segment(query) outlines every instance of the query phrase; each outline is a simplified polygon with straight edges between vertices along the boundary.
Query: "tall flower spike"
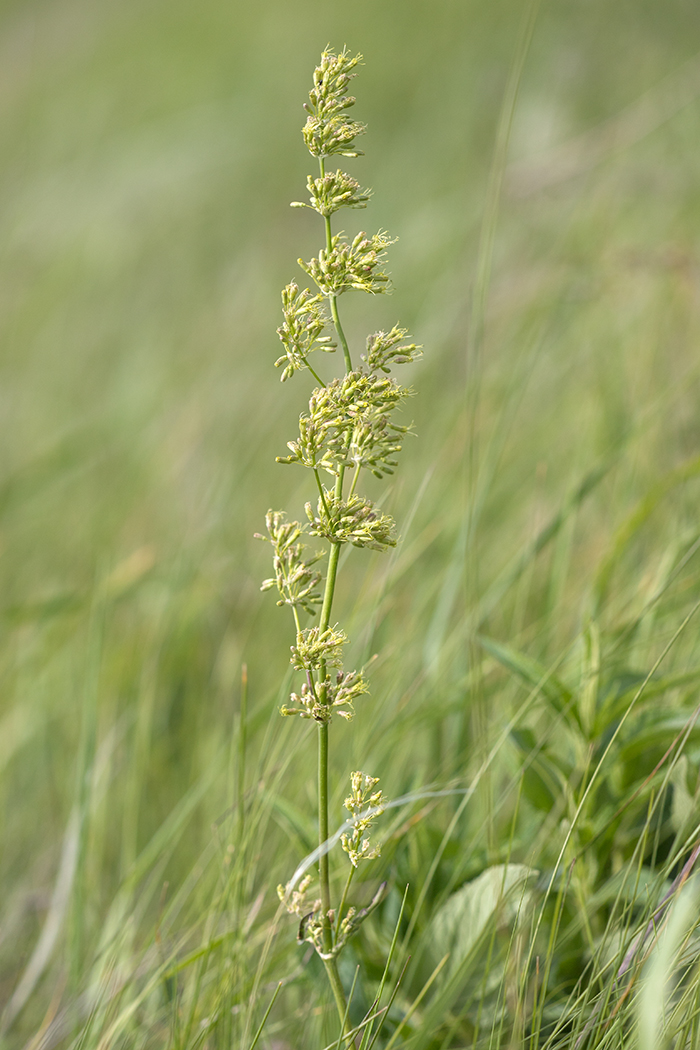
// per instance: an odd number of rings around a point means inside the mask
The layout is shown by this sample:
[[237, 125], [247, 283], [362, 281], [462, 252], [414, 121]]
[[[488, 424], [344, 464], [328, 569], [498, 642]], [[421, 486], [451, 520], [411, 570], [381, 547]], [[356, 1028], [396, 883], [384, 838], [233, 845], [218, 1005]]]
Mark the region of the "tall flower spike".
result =
[[[353, 718], [355, 702], [369, 691], [362, 671], [343, 669], [344, 648], [349, 639], [332, 619], [342, 545], [349, 544], [382, 552], [396, 545], [395, 521], [358, 490], [363, 470], [380, 478], [392, 472], [409, 426], [394, 422], [394, 414], [413, 392], [386, 375], [393, 366], [414, 360], [421, 352], [398, 325], [370, 336], [360, 365], [343, 329], [339, 312], [339, 296], [350, 289], [377, 295], [391, 290], [384, 259], [392, 240], [383, 229], [374, 234], [333, 232], [333, 216], [341, 209], [365, 208], [371, 193], [341, 168], [325, 170], [328, 157], [361, 155], [355, 141], [365, 126], [348, 116], [356, 100], [348, 90], [362, 56], [326, 49], [314, 73], [303, 136], [310, 153], [318, 159], [318, 171], [307, 178], [308, 201], [295, 201], [291, 206], [314, 209], [324, 221], [323, 247], [313, 259], [298, 262], [317, 287], [313, 290], [290, 283], [282, 292], [283, 322], [277, 330], [285, 352], [276, 362], [285, 381], [297, 371], [308, 370], [317, 383], [299, 420], [299, 433], [278, 462], [302, 464], [313, 472], [314, 500], [306, 504], [307, 523], [288, 521], [281, 512], [268, 512], [268, 534], [274, 550], [274, 576], [263, 582], [263, 590], [278, 589], [278, 604], [291, 606], [296, 628], [290, 661], [299, 678], [280, 714], [315, 721], [318, 735], [318, 899], [312, 899], [308, 877], [297, 887], [279, 887], [280, 899], [299, 922], [297, 941], [311, 943], [325, 965], [341, 1025], [341, 1042], [348, 1037], [348, 1005], [335, 961], [349, 938], [380, 903], [385, 889], [381, 886], [368, 905], [360, 908], [346, 901], [350, 878], [336, 910], [331, 893], [330, 829], [328, 803], [332, 793], [329, 730], [335, 715], [347, 720]], [[345, 804], [350, 816], [340, 841], [353, 867], [380, 854], [378, 846], [370, 844], [369, 829], [387, 804], [374, 778], [360, 772], [352, 773], [352, 791]], [[315, 371], [320, 354], [310, 363], [311, 353], [336, 349], [335, 339], [343, 350], [344, 375], [326, 381]], [[305, 536], [320, 536], [328, 545], [325, 581], [315, 567], [321, 555], [306, 551]], [[300, 612], [311, 613], [322, 605], [317, 627], [302, 626]], [[321, 472], [332, 475], [333, 483], [325, 488]]]

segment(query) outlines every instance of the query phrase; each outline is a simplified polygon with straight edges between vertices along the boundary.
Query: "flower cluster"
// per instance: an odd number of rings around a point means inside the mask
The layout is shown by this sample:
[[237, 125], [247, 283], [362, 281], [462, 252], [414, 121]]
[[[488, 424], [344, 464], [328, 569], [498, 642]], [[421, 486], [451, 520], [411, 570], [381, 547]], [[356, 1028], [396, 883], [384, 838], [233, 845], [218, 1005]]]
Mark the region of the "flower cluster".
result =
[[338, 465], [331, 448], [325, 445], [336, 424], [324, 413], [317, 410], [316, 396], [321, 391], [314, 391], [310, 404], [310, 412], [309, 416], [301, 415], [299, 421], [299, 440], [287, 442], [291, 455], [282, 457], [276, 457], [277, 462], [286, 464], [297, 463], [315, 470], [321, 468], [332, 474], [338, 474]]
[[388, 373], [391, 365], [410, 363], [422, 355], [422, 349], [414, 344], [397, 346], [407, 335], [407, 330], [394, 326], [389, 333], [381, 331], [369, 336], [367, 340], [367, 353], [362, 358], [371, 372], [381, 371]]
[[374, 790], [380, 779], [369, 776], [359, 771], [351, 773], [351, 793], [343, 804], [349, 813], [348, 823], [353, 827], [351, 834], [343, 833], [341, 837], [342, 848], [347, 853], [352, 865], [356, 868], [361, 860], [374, 859], [380, 855], [380, 846], [372, 847], [367, 833], [372, 826], [376, 818], [383, 813], [387, 802], [381, 791]]
[[[296, 521], [287, 522], [285, 513], [269, 510], [266, 516], [266, 524], [270, 541], [274, 549], [273, 564], [276, 576], [263, 581], [261, 590], [266, 591], [276, 586], [280, 595], [277, 604], [281, 606], [299, 607], [311, 615], [315, 613], [314, 606], [322, 603], [318, 587], [322, 579], [321, 573], [310, 568], [325, 556], [325, 552], [319, 551], [308, 557], [304, 558], [304, 551], [308, 549], [305, 544], [297, 542], [307, 528]], [[268, 541], [268, 537], [255, 533], [255, 538]]]
[[298, 632], [295, 645], [291, 646], [291, 664], [296, 670], [314, 671], [326, 666], [342, 667], [342, 649], [348, 639], [344, 632], [338, 630], [337, 626], [323, 630], [318, 627], [312, 627]]
[[[339, 954], [349, 938], [357, 929], [361, 923], [374, 909], [381, 899], [386, 883], [382, 886], [368, 907], [358, 912], [356, 908], [350, 907], [339, 923], [334, 940], [329, 951], [324, 943], [324, 925], [321, 899], [311, 900], [308, 890], [312, 882], [312, 877], [308, 875], [302, 879], [297, 890], [292, 890], [289, 886], [277, 885], [277, 895], [289, 914], [296, 915], [300, 920], [297, 935], [297, 943], [302, 944], [306, 942], [312, 944], [321, 958], [328, 961]], [[332, 927], [337, 920], [334, 909], [328, 911], [328, 921]]]
[[351, 906], [338, 925], [334, 950], [337, 955], [349, 938], [359, 927], [362, 923], [374, 910], [383, 899], [387, 884], [383, 881], [368, 906], [359, 910]]
[[322, 683], [314, 683], [313, 680], [303, 683], [299, 694], [292, 692], [290, 702], [296, 706], [289, 707], [285, 705], [281, 709], [281, 714], [287, 716], [298, 715], [303, 718], [312, 719], [322, 724], [329, 724], [334, 712], [348, 721], [352, 719], [354, 712], [354, 699], [369, 692], [367, 684], [361, 672], [356, 671], [344, 672], [339, 670], [333, 678], [328, 674]]
[[306, 875], [299, 884], [298, 889], [294, 890], [281, 884], [277, 888], [277, 895], [289, 914], [296, 915], [300, 921], [297, 939], [299, 944], [309, 941], [321, 952], [323, 945], [323, 930], [324, 926], [321, 915], [322, 903], [320, 899], [311, 900], [308, 892], [312, 882], [312, 875]]
[[299, 258], [299, 265], [314, 281], [325, 296], [338, 295], [351, 288], [373, 294], [387, 292], [390, 288], [389, 277], [382, 268], [386, 258], [385, 249], [394, 242], [384, 231], [368, 236], [363, 232], [358, 233], [351, 242], [341, 232], [332, 237], [330, 250], [321, 249], [318, 255], [307, 262]]
[[[336, 957], [349, 939], [383, 899], [386, 888], [386, 881], [381, 884], [368, 905], [360, 909], [350, 906], [344, 916], [331, 907], [324, 917], [322, 901], [309, 893], [314, 878], [309, 874], [302, 879], [296, 890], [290, 884], [277, 886], [277, 894], [288, 913], [294, 915], [300, 920], [297, 938], [298, 943], [310, 942], [323, 960]], [[374, 818], [382, 813], [386, 801], [379, 791], [370, 793], [378, 780], [358, 772], [351, 775], [353, 802], [364, 796], [362, 807], [373, 807], [373, 818], [365, 819], [363, 824], [365, 831]], [[371, 850], [364, 839], [355, 855], [348, 850], [354, 868], [360, 859], [370, 859], [379, 855], [379, 848]], [[324, 941], [325, 918], [331, 928], [335, 927], [331, 945]], [[343, 836], [343, 848], [346, 848], [345, 841], [349, 836]], [[350, 800], [346, 800], [346, 808]]]
[[322, 469], [337, 477], [341, 469], [347, 467], [365, 467], [378, 477], [392, 473], [397, 461], [392, 457], [402, 449], [402, 436], [411, 429], [390, 420], [390, 412], [404, 402], [411, 392], [392, 379], [372, 373], [353, 371], [323, 387], [313, 391], [309, 403], [309, 414], [300, 416], [298, 440], [287, 442], [291, 455], [277, 458], [280, 463], [298, 463], [316, 470]]
[[356, 98], [345, 94], [350, 81], [356, 75], [351, 72], [362, 60], [361, 54], [351, 57], [345, 48], [337, 56], [328, 48], [322, 53], [321, 64], [315, 69], [313, 87], [309, 94], [309, 102], [304, 105], [309, 115], [302, 132], [306, 146], [313, 156], [321, 158], [336, 154], [355, 158], [363, 154], [355, 147], [354, 139], [365, 130], [364, 125], [349, 118], [346, 111], [354, 105]]
[[286, 353], [275, 361], [275, 367], [285, 366], [281, 378], [283, 382], [292, 376], [294, 372], [308, 367], [307, 357], [315, 348], [332, 353], [337, 347], [330, 336], [321, 335], [328, 322], [322, 307], [324, 299], [321, 293], [313, 296], [308, 288], [301, 291], [293, 281], [283, 289], [282, 298], [284, 321], [277, 331]]
[[360, 417], [367, 411], [373, 409], [390, 410], [400, 405], [409, 394], [408, 389], [400, 386], [395, 380], [373, 374], [368, 374], [361, 371], [351, 371], [341, 378], [335, 380], [321, 391], [316, 391], [320, 406], [335, 414], [336, 420], [344, 417], [351, 421]]
[[[312, 882], [312, 875], [306, 875], [299, 883], [298, 889], [293, 890], [280, 884], [277, 887], [277, 893], [280, 900], [284, 905], [289, 914], [294, 914], [301, 918], [304, 916], [308, 909], [310, 903], [307, 892]], [[313, 902], [311, 910], [319, 910], [321, 903], [319, 900]]]
[[365, 208], [371, 194], [371, 190], [361, 190], [359, 183], [348, 174], [339, 169], [334, 172], [329, 172], [318, 178], [307, 177], [307, 187], [310, 194], [310, 203], [292, 201], [291, 206], [296, 208], [303, 207], [311, 207], [324, 217], [329, 216], [343, 207], [360, 208]]
[[383, 551], [390, 547], [396, 546], [395, 523], [391, 516], [378, 512], [371, 501], [358, 495], [351, 495], [347, 501], [337, 499], [332, 491], [324, 488], [324, 495], [318, 499], [316, 512], [308, 502], [305, 507], [309, 523], [309, 533], [336, 543], [351, 543], [357, 547], [365, 547], [378, 551]]
[[367, 468], [378, 478], [392, 474], [398, 462], [392, 457], [402, 450], [403, 436], [413, 428], [393, 423], [386, 414], [376, 409], [370, 409], [361, 416], [353, 429], [346, 450], [346, 458], [348, 463], [354, 466]]

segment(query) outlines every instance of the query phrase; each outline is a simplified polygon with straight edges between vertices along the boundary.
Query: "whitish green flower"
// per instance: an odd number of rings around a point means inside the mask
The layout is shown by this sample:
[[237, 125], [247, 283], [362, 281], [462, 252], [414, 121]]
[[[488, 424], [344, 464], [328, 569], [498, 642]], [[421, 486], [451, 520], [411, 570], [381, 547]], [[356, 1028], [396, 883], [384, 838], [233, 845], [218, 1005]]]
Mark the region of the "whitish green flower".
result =
[[382, 268], [386, 258], [385, 249], [394, 242], [383, 230], [370, 236], [363, 232], [358, 233], [351, 242], [341, 233], [332, 236], [330, 251], [322, 248], [318, 255], [307, 262], [299, 258], [299, 265], [314, 281], [324, 295], [338, 295], [350, 288], [374, 294], [386, 292], [390, 289], [389, 277]]
[[336, 154], [357, 158], [362, 153], [354, 146], [354, 139], [365, 130], [364, 125], [349, 118], [347, 112], [355, 103], [355, 98], [346, 94], [347, 88], [354, 75], [351, 71], [362, 59], [360, 53], [352, 58], [345, 48], [337, 55], [329, 48], [322, 53], [320, 65], [314, 71], [314, 85], [309, 95], [309, 102], [304, 107], [309, 115], [302, 132], [307, 147], [312, 155], [321, 158]]
[[396, 462], [393, 456], [401, 450], [403, 437], [411, 428], [391, 422], [388, 414], [412, 393], [392, 379], [372, 373], [354, 371], [313, 392], [309, 402], [309, 414], [300, 416], [298, 440], [287, 442], [291, 455], [278, 458], [278, 462], [297, 463], [315, 469], [323, 469], [337, 477], [341, 466], [358, 466], [368, 468], [378, 477], [392, 473]]
[[289, 441], [287, 444], [291, 454], [284, 457], [276, 457], [277, 462], [290, 464], [294, 462], [313, 469], [323, 469], [333, 474], [337, 474], [336, 458], [328, 448], [329, 437], [337, 428], [337, 421], [328, 416], [316, 411], [314, 396], [320, 391], [315, 391], [310, 404], [311, 413], [309, 416], [301, 415], [299, 421], [299, 438], [295, 441]]
[[292, 202], [291, 207], [311, 207], [324, 217], [329, 216], [343, 207], [365, 208], [372, 192], [368, 190], [361, 190], [359, 183], [348, 174], [339, 169], [334, 172], [329, 172], [318, 178], [307, 176], [307, 185], [310, 195], [310, 205], [303, 202]]
[[380, 848], [376, 846], [372, 847], [367, 833], [378, 816], [383, 813], [387, 802], [381, 791], [374, 790], [380, 778], [371, 777], [359, 771], [351, 773], [351, 793], [345, 801], [344, 805], [349, 814], [348, 821], [352, 827], [351, 835], [344, 833], [341, 837], [341, 844], [355, 868], [361, 860], [374, 859], [380, 855]]
[[321, 902], [318, 900], [314, 901], [312, 905], [307, 896], [307, 892], [312, 882], [312, 875], [306, 875], [300, 882], [297, 889], [293, 890], [280, 884], [277, 888], [277, 893], [280, 900], [284, 905], [288, 913], [297, 915], [300, 919], [310, 910], [314, 911], [320, 908]]
[[322, 633], [318, 627], [308, 628], [297, 633], [296, 644], [290, 648], [292, 655], [290, 661], [297, 670], [317, 670], [322, 663], [334, 667], [342, 667], [342, 648], [348, 639], [343, 631], [337, 631], [337, 625], [333, 628], [329, 627]]
[[393, 423], [385, 413], [371, 408], [360, 417], [352, 430], [350, 438], [345, 450], [346, 460], [349, 464], [366, 468], [379, 478], [386, 474], [392, 474], [398, 462], [392, 457], [402, 450], [403, 436], [411, 431], [411, 427]]
[[[321, 574], [310, 567], [326, 555], [324, 551], [317, 551], [309, 557], [304, 557], [304, 552], [308, 549], [305, 544], [297, 542], [307, 528], [296, 521], [287, 522], [285, 513], [269, 510], [266, 516], [266, 524], [274, 552], [273, 561], [275, 577], [264, 580], [260, 590], [266, 591], [276, 586], [280, 595], [277, 604], [303, 608], [308, 613], [315, 614], [314, 605], [320, 604], [322, 599], [318, 587], [322, 579]], [[256, 537], [265, 541], [269, 538], [256, 533]]]
[[281, 378], [283, 382], [299, 370], [308, 367], [307, 356], [316, 349], [332, 353], [337, 347], [330, 336], [321, 335], [328, 321], [322, 306], [324, 300], [321, 294], [313, 296], [308, 289], [299, 290], [298, 286], [293, 282], [283, 289], [282, 296], [284, 323], [276, 330], [284, 346], [286, 353], [275, 362], [275, 367], [285, 366]]
[[327, 675], [323, 683], [306, 682], [302, 685], [300, 693], [292, 693], [290, 697], [291, 707], [284, 705], [280, 713], [286, 716], [298, 715], [303, 718], [313, 719], [322, 724], [329, 724], [334, 713], [349, 721], [354, 716], [354, 702], [357, 697], [368, 693], [368, 686], [361, 672], [356, 671], [346, 672], [339, 671], [334, 677]]
[[370, 500], [353, 494], [347, 501], [337, 500], [333, 491], [324, 489], [324, 498], [319, 497], [316, 512], [309, 502], [305, 507], [309, 523], [309, 534], [320, 536], [337, 543], [349, 542], [358, 547], [366, 547], [380, 552], [396, 545], [395, 524], [393, 517], [377, 511]]
[[391, 421], [389, 413], [411, 395], [411, 391], [388, 378], [371, 373], [353, 372], [326, 387], [319, 399], [319, 407], [323, 409], [326, 416], [342, 420], [342, 426], [337, 423], [327, 433], [326, 460], [331, 459], [338, 465], [369, 468], [377, 477], [392, 473], [397, 461], [393, 457], [402, 449], [403, 437], [411, 428]]
[[380, 370], [388, 374], [390, 365], [409, 363], [422, 356], [422, 348], [412, 344], [397, 346], [408, 334], [407, 330], [394, 326], [389, 333], [381, 331], [369, 336], [367, 340], [367, 354], [361, 356], [370, 371], [375, 372]]
[[354, 907], [350, 907], [339, 925], [336, 936], [336, 942], [334, 948], [335, 954], [339, 952], [352, 934], [355, 933], [364, 920], [371, 914], [383, 899], [387, 884], [383, 882], [380, 886], [368, 906], [359, 910]]
[[334, 380], [321, 390], [315, 391], [310, 402], [310, 411], [334, 426], [344, 432], [362, 418], [366, 413], [374, 411], [389, 412], [400, 405], [410, 393], [408, 389], [400, 386], [395, 380], [381, 376], [354, 371]]
[[300, 921], [297, 937], [297, 943], [310, 942], [322, 954], [324, 925], [322, 918], [322, 903], [320, 899], [311, 900], [308, 895], [308, 890], [312, 880], [312, 876], [306, 875], [300, 883], [298, 889], [292, 889], [288, 886], [278, 885], [277, 892], [279, 899], [289, 913], [297, 916]]
[[411, 428], [390, 422], [389, 413], [412, 393], [391, 379], [371, 373], [350, 372], [341, 379], [334, 379], [328, 386], [314, 390], [309, 402], [309, 414], [300, 416], [298, 440], [287, 442], [291, 455], [278, 458], [278, 462], [297, 463], [315, 469], [322, 469], [337, 476], [341, 466], [359, 466], [368, 468], [379, 477], [392, 472], [396, 462], [392, 457], [401, 450], [403, 436]]

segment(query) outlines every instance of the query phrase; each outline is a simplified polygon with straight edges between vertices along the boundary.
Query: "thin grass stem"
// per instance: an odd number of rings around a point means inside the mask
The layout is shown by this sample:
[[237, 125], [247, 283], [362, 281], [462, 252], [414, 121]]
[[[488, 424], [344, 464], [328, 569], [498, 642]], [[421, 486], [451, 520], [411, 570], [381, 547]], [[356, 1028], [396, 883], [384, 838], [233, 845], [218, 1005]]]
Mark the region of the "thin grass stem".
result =
[[270, 1013], [273, 1007], [283, 983], [282, 981], [279, 981], [265, 1013], [250, 1045], [249, 1050], [254, 1050], [259, 1040]]
[[237, 788], [237, 846], [240, 847], [243, 837], [245, 822], [245, 778], [247, 718], [248, 696], [248, 677], [247, 666], [244, 662], [241, 668], [240, 717], [238, 739]]
[[[339, 317], [336, 294], [330, 296], [330, 302], [331, 314], [337, 334], [343, 350], [345, 365], [347, 373], [352, 371], [352, 363], [348, 343]], [[328, 219], [328, 228], [330, 228], [330, 220]]]
[[336, 913], [335, 928], [336, 941], [339, 932], [348, 892], [352, 881], [355, 870], [354, 866], [351, 864], [339, 906]]

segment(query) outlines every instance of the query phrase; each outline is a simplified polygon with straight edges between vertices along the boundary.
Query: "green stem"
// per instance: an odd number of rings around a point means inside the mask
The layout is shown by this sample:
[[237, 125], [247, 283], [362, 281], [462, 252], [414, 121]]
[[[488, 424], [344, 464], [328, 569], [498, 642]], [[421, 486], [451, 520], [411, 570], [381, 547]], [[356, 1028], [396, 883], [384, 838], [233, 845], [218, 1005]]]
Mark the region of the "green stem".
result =
[[303, 358], [304, 361], [307, 367], [313, 376], [322, 388], [325, 388], [326, 385], [323, 381], [318, 375], [314, 369], [309, 363], [307, 358]]
[[320, 884], [323, 922], [323, 936], [325, 952], [329, 952], [332, 946], [330, 923], [328, 915], [331, 908], [328, 855], [326, 844], [328, 837], [328, 724], [319, 724], [318, 747], [318, 788], [319, 810], [319, 845], [322, 851], [319, 861]]
[[[318, 745], [318, 786], [319, 808], [319, 845], [324, 847], [328, 837], [328, 724], [320, 724], [319, 728]], [[319, 870], [322, 908], [324, 953], [329, 953], [334, 945], [329, 915], [331, 907], [328, 853], [323, 851], [319, 860]], [[347, 1026], [347, 1003], [339, 975], [335, 958], [323, 960], [336, 1005], [342, 1029], [345, 1033]], [[339, 550], [337, 543], [332, 549]]]
[[330, 513], [325, 494], [317, 468], [314, 466], [313, 471], [314, 475], [324, 510], [330, 521]]
[[[327, 723], [318, 726], [318, 823], [319, 845], [323, 850], [319, 859], [319, 874], [322, 912], [324, 953], [329, 953], [333, 945], [333, 935], [329, 914], [331, 907], [329, 863], [327, 848], [329, 791], [328, 786], [329, 727]], [[331, 542], [319, 628], [321, 635], [328, 627], [330, 622], [340, 550], [340, 544]], [[347, 1002], [334, 957], [323, 961], [335, 1001], [343, 1033], [348, 1032]], [[331, 294], [329, 298], [333, 322], [343, 349], [346, 371], [353, 371], [348, 345], [340, 322], [335, 294]], [[342, 499], [345, 468], [340, 466], [335, 486], [335, 501]], [[332, 249], [332, 233], [330, 216], [325, 216], [326, 249], [329, 254]], [[322, 661], [319, 668], [319, 685], [325, 683], [327, 665]], [[318, 487], [325, 506], [325, 499], [318, 472], [314, 470]], [[325, 158], [318, 158], [321, 177], [325, 175]]]
[[351, 864], [350, 868], [339, 906], [336, 914], [335, 939], [337, 941], [341, 920], [350, 886], [355, 870], [354, 866]]
[[[327, 629], [329, 625], [337, 572], [340, 549], [341, 544], [332, 542], [329, 557], [328, 567], [319, 628], [320, 635]], [[322, 680], [325, 680], [325, 668], [321, 668]]]
[[301, 633], [301, 627], [298, 613], [297, 609], [295, 605], [292, 606], [292, 611], [295, 623], [296, 630], [297, 636]]
[[[352, 372], [352, 363], [347, 340], [340, 321], [337, 304], [337, 293], [330, 293], [329, 297], [331, 313], [334, 325], [343, 350], [346, 372]], [[324, 216], [326, 239], [326, 250], [329, 255], [332, 250], [332, 236], [331, 219], [330, 215]], [[325, 174], [325, 163], [324, 158], [319, 158], [319, 164], [321, 179]]]
[[[337, 305], [337, 293], [331, 293], [329, 297], [332, 317], [343, 351], [344, 355], [346, 369], [347, 373], [352, 371], [352, 364], [348, 344], [339, 317]], [[330, 219], [327, 218], [328, 229], [330, 229]]]
[[356, 466], [350, 490], [348, 496], [348, 500], [354, 493], [355, 489], [359, 476], [361, 468], [361, 464], [359, 462]]
[[[324, 951], [328, 954], [332, 947], [332, 932], [329, 915], [331, 908], [329, 862], [327, 849], [328, 827], [328, 723], [318, 726], [318, 825], [319, 845], [323, 851], [319, 859], [319, 875], [321, 895]], [[324, 595], [319, 627], [320, 634], [327, 629], [330, 620], [340, 549], [340, 543], [331, 543]], [[335, 959], [323, 960], [337, 1006], [341, 1024], [345, 1024], [346, 1002]], [[325, 662], [322, 662], [319, 671], [320, 684], [325, 682], [326, 672]], [[342, 469], [335, 486], [342, 491]]]
[[338, 972], [336, 958], [324, 961], [326, 971], [333, 993], [340, 1020], [343, 1035], [347, 1035], [351, 1029], [347, 1018], [348, 1012], [348, 1007], [343, 987]]
[[241, 670], [241, 687], [238, 744], [237, 781], [237, 850], [241, 850], [245, 823], [245, 770], [246, 748], [248, 675], [247, 670], [247, 665], [243, 664]]

